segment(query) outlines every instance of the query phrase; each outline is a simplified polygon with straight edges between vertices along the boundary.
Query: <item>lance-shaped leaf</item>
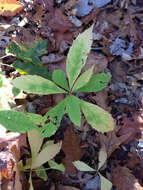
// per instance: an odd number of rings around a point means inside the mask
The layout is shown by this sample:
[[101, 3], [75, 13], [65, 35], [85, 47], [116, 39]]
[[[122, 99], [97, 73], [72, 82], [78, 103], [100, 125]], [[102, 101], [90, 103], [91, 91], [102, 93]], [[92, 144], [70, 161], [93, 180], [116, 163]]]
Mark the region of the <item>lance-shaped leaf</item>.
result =
[[76, 38], [73, 43], [70, 49], [67, 57], [66, 68], [69, 81], [70, 88], [72, 88], [72, 87], [74, 83], [81, 71], [81, 70], [85, 64], [87, 59], [88, 54], [90, 51], [92, 43], [92, 32], [93, 26], [87, 30], [85, 31]]
[[47, 181], [48, 177], [46, 171], [46, 169], [42, 166], [36, 169], [38, 170], [35, 171], [38, 177], [39, 177], [45, 181]]
[[36, 130], [28, 131], [28, 140], [30, 145], [32, 156], [32, 161], [34, 157], [37, 156], [38, 153], [40, 149], [43, 142], [43, 138], [41, 138], [40, 133], [35, 129]]
[[66, 104], [65, 106], [66, 99], [64, 100], [54, 107], [47, 112], [44, 117], [45, 121], [44, 125], [43, 125], [39, 128], [38, 129], [41, 134], [42, 137], [49, 137], [53, 135], [53, 133], [54, 135], [60, 125], [62, 118], [65, 113], [65, 108]]
[[51, 169], [55, 169], [63, 172], [65, 171], [65, 168], [63, 164], [59, 164], [52, 160], [51, 160], [49, 161], [48, 162], [48, 163]]
[[56, 85], [56, 84], [51, 81], [36, 75], [25, 75], [27, 76], [22, 76], [15, 79], [13, 81], [14, 86], [28, 93], [39, 94], [43, 95], [52, 94], [62, 93], [66, 93], [65, 91], [57, 86]]
[[48, 161], [52, 159], [56, 156], [57, 152], [58, 154], [61, 148], [62, 143], [60, 142], [61, 143], [54, 144], [54, 143], [47, 145], [47, 147], [42, 150], [35, 158], [32, 162], [31, 170], [32, 169], [37, 168], [39, 167]]
[[79, 89], [86, 85], [88, 83], [92, 76], [94, 67], [93, 65], [92, 67], [83, 73], [82, 74], [77, 80], [74, 85], [72, 91], [75, 92]]
[[76, 91], [80, 92], [96, 92], [101, 90], [106, 87], [108, 83], [110, 80], [111, 76], [104, 73], [99, 73], [101, 74], [97, 74], [93, 75], [87, 84], [81, 88]]
[[81, 120], [81, 115], [80, 106], [79, 99], [74, 96], [70, 95], [72, 96], [67, 97], [66, 104], [66, 111], [68, 114], [71, 120], [75, 125], [80, 126]]
[[96, 170], [92, 168], [83, 162], [81, 161], [74, 161], [73, 163], [76, 168], [80, 171], [88, 172], [92, 171], [90, 172], [95, 172]]
[[81, 102], [80, 106], [81, 105], [82, 112], [83, 112], [86, 119], [90, 125], [98, 131], [101, 132], [105, 132], [110, 131], [114, 129], [114, 121], [111, 115], [107, 112], [98, 106], [84, 101], [82, 99]]
[[28, 112], [27, 111], [26, 115], [29, 119], [33, 121], [33, 123], [35, 123], [37, 125], [43, 124], [45, 120], [46, 119], [42, 116], [41, 115]]
[[15, 69], [20, 73], [22, 74], [24, 73], [30, 75], [38, 75], [47, 79], [51, 79], [51, 75], [47, 70], [45, 67], [37, 65], [32, 64], [34, 63], [26, 62], [22, 62], [18, 60], [16, 61], [12, 64]]
[[57, 84], [65, 89], [69, 91], [69, 89], [65, 74], [62, 70], [57, 69], [56, 71], [55, 69], [52, 75], [52, 80]]
[[19, 132], [24, 133], [30, 130], [36, 129], [37, 127], [24, 113], [12, 110], [2, 110], [4, 111], [0, 111], [0, 124], [8, 130], [15, 132]]
[[105, 147], [105, 146], [101, 148], [99, 152], [99, 157], [98, 160], [99, 158], [98, 170], [102, 167], [107, 159], [107, 153]]
[[99, 173], [100, 178], [101, 182], [101, 189], [104, 190], [111, 190], [112, 186], [112, 184], [109, 180], [104, 177]]

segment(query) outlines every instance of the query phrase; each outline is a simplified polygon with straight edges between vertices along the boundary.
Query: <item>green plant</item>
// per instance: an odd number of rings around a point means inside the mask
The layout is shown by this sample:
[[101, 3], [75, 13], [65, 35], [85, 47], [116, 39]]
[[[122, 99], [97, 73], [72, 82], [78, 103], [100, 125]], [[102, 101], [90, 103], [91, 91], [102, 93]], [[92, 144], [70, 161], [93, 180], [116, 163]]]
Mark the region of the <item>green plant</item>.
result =
[[[33, 171], [36, 172], [37, 176], [43, 179], [43, 180], [47, 180], [47, 177], [46, 170], [50, 169], [54, 169], [59, 170], [63, 172], [65, 171], [64, 167], [62, 164], [58, 164], [52, 160], [60, 150], [61, 148], [61, 142], [54, 144], [53, 141], [49, 141], [43, 145], [43, 138], [40, 137], [40, 135], [36, 129], [35, 130], [29, 131], [28, 134], [28, 138], [31, 150], [31, 158], [27, 160], [26, 159], [26, 163], [25, 167], [21, 161], [18, 164], [19, 170], [22, 171], [29, 171], [30, 175], [29, 180], [30, 186], [29, 190], [33, 190], [32, 177], [32, 173]], [[48, 162], [49, 166], [49, 168], [44, 168], [42, 165], [47, 162]], [[34, 140], [37, 139], [37, 141]]]
[[69, 51], [67, 58], [66, 66], [68, 82], [65, 75], [62, 70], [55, 70], [52, 75], [52, 81], [36, 75], [28, 75], [19, 77], [13, 80], [13, 83], [16, 88], [23, 90], [28, 93], [38, 94], [42, 95], [63, 93], [67, 96], [64, 100], [47, 112], [44, 117], [40, 117], [37, 124], [41, 126], [38, 128], [33, 121], [34, 116], [30, 117], [22, 113], [10, 110], [11, 111], [0, 111], [0, 123], [9, 130], [13, 131], [22, 132], [26, 132], [35, 128], [40, 132], [42, 137], [49, 137], [55, 133], [60, 125], [60, 123], [64, 114], [68, 114], [71, 120], [75, 125], [80, 126], [81, 122], [82, 112], [90, 125], [98, 131], [103, 132], [113, 130], [114, 126], [114, 121], [110, 114], [98, 106], [80, 99], [76, 97], [76, 92], [96, 92], [101, 90], [106, 87], [111, 77], [111, 76], [104, 73], [93, 74], [94, 65], [89, 69], [80, 75], [82, 69], [86, 63], [87, 57], [90, 51], [92, 43], [92, 26], [90, 28], [78, 36], [72, 45]]
[[103, 166], [107, 159], [107, 154], [104, 148], [100, 148], [102, 149], [99, 152], [99, 156], [98, 160], [99, 160], [98, 168], [96, 169], [94, 169], [89, 166], [83, 162], [81, 161], [74, 161], [73, 163], [76, 168], [80, 171], [89, 172], [95, 172], [97, 176], [98, 175], [99, 176], [101, 185], [101, 189], [104, 190], [111, 190], [112, 184], [109, 180], [104, 177], [100, 172], [101, 169], [102, 171], [102, 166]]
[[12, 65], [19, 73], [24, 74], [35, 75], [39, 75], [45, 78], [50, 79], [51, 77], [50, 73], [47, 70], [43, 65], [39, 58], [42, 54], [43, 55], [47, 53], [47, 40], [38, 39], [33, 41], [30, 43], [25, 43], [22, 45], [17, 44], [15, 41], [12, 41], [10, 46], [6, 48], [6, 53], [9, 54], [9, 53], [16, 57], [17, 57], [17, 59]]

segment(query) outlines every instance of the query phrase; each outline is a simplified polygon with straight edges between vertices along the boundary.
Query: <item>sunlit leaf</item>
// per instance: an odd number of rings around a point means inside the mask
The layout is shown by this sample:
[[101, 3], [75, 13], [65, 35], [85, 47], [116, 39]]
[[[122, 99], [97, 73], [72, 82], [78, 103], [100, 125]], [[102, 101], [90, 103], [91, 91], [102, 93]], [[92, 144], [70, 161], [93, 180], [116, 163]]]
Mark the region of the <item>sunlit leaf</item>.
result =
[[91, 78], [91, 77], [93, 73], [94, 66], [92, 67], [83, 73], [82, 74], [77, 80], [75, 83], [73, 88], [72, 91], [75, 92], [79, 89], [87, 84]]
[[111, 190], [112, 186], [112, 184], [109, 180], [104, 177], [99, 173], [100, 178], [101, 182], [101, 189], [104, 190]]
[[92, 171], [90, 172], [97, 171], [95, 170], [83, 162], [81, 161], [74, 161], [73, 163], [76, 168], [80, 171], [85, 171], [87, 172], [90, 171], [88, 172]]
[[62, 70], [54, 70], [53, 75], [52, 73], [52, 78], [54, 82], [65, 89], [69, 91], [69, 89], [65, 74]]
[[48, 163], [51, 169], [55, 169], [63, 172], [65, 171], [65, 166], [64, 168], [63, 164], [59, 164], [52, 160], [48, 161]]
[[28, 132], [28, 140], [30, 145], [32, 156], [32, 160], [36, 158], [35, 157], [37, 156], [37, 154], [39, 151], [43, 142], [43, 137], [42, 139], [38, 131], [37, 130], [36, 128], [35, 130], [29, 131]]
[[103, 165], [107, 159], [107, 154], [106, 149], [102, 147], [99, 152], [99, 157], [98, 161], [99, 159], [98, 170], [103, 166]]
[[35, 171], [38, 177], [39, 177], [45, 181], [48, 179], [48, 178], [45, 168], [42, 166], [40, 167]]
[[67, 73], [69, 81], [70, 88], [72, 88], [72, 87], [74, 83], [81, 71], [81, 70], [85, 64], [87, 59], [88, 54], [90, 51], [92, 43], [92, 34], [93, 26], [87, 30], [80, 34], [79, 35], [76, 39], [77, 40], [74, 40], [72, 45], [70, 49], [67, 57], [66, 66]]
[[14, 86], [28, 93], [39, 94], [43, 95], [50, 94], [62, 93], [66, 93], [65, 91], [57, 86], [51, 81], [41, 77], [37, 75], [27, 75], [25, 76], [17, 77], [17, 78], [13, 80], [13, 82]]
[[47, 147], [43, 149], [42, 150], [37, 156], [35, 159], [36, 160], [33, 160], [32, 164], [31, 169], [37, 168], [39, 167], [48, 161], [54, 158], [59, 151], [60, 151], [61, 147], [61, 143], [53, 144], [55, 143], [47, 145]]
[[66, 104], [66, 111], [68, 114], [71, 120], [75, 125], [80, 126], [81, 120], [81, 113], [80, 108], [79, 99], [74, 96], [70, 95], [72, 96], [67, 97]]
[[90, 125], [98, 131], [101, 132], [105, 132], [110, 131], [114, 129], [114, 121], [112, 117], [109, 113], [98, 106], [84, 101], [83, 100], [79, 101], [81, 102], [81, 108], [83, 112], [86, 119]]
[[97, 74], [93, 75], [87, 84], [81, 88], [76, 91], [80, 92], [96, 92], [101, 90], [107, 86], [109, 81], [110, 81], [111, 76], [104, 73], [99, 73], [101, 74]]
[[62, 118], [65, 113], [65, 105], [66, 99], [64, 100], [54, 107], [47, 112], [44, 117], [45, 120], [45, 124], [43, 125], [39, 128], [38, 129], [42, 137], [49, 137], [53, 135], [53, 133], [54, 135], [60, 125]]
[[33, 184], [32, 181], [32, 175], [30, 171], [30, 173], [29, 182], [30, 186], [29, 190], [34, 190]]
[[4, 111], [0, 111], [0, 124], [8, 130], [15, 132], [19, 132], [24, 133], [26, 132], [34, 129], [38, 127], [24, 114], [24, 113], [12, 110], [2, 110]]

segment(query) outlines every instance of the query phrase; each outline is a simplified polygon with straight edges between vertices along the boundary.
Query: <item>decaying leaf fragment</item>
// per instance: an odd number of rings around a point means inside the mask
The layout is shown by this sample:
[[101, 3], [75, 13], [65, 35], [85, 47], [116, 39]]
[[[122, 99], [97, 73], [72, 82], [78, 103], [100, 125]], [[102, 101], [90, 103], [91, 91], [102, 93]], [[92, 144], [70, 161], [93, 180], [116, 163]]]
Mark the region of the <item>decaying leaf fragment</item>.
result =
[[124, 166], [123, 167], [119, 166], [118, 166], [113, 170], [112, 175], [112, 182], [114, 186], [115, 186], [117, 190], [125, 190], [129, 189], [136, 190], [143, 190], [143, 188], [139, 183], [138, 181], [128, 168]]
[[23, 10], [24, 6], [22, 3], [16, 0], [0, 0], [0, 15], [8, 17], [13, 16], [14, 16]]
[[80, 146], [80, 136], [74, 132], [71, 126], [69, 126], [64, 135], [64, 140], [62, 146], [62, 148], [66, 156], [63, 161], [63, 163], [65, 167], [67, 172], [72, 174], [76, 173], [75, 167], [74, 166], [72, 162], [77, 160], [81, 160], [80, 159], [82, 152], [82, 150]]

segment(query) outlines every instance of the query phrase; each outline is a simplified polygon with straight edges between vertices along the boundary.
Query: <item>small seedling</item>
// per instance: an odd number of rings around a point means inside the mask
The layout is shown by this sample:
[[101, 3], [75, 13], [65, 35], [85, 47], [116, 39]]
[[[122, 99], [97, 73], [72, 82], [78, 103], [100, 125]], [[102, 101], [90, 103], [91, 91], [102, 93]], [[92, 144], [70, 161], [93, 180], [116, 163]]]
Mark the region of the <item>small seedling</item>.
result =
[[[104, 73], [93, 74], [94, 66], [89, 69], [81, 74], [80, 74], [82, 69], [86, 63], [87, 57], [90, 51], [92, 43], [92, 26], [90, 28], [78, 36], [72, 45], [70, 49], [67, 57], [66, 68], [67, 73], [68, 81], [67, 80], [65, 74], [62, 70], [54, 70], [52, 77], [52, 81], [37, 75], [27, 75], [19, 77], [13, 80], [13, 83], [15, 87], [28, 93], [43, 95], [63, 93], [67, 97], [61, 102], [46, 113], [43, 119], [42, 125], [39, 120], [40, 127], [38, 129], [42, 137], [49, 137], [55, 133], [60, 125], [62, 118], [64, 114], [68, 114], [70, 119], [76, 126], [80, 126], [81, 122], [82, 112], [88, 123], [94, 128], [100, 132], [106, 132], [114, 129], [114, 121], [110, 114], [98, 106], [80, 99], [76, 97], [76, 93], [92, 92], [96, 92], [101, 90], [106, 87], [111, 77], [111, 76]], [[37, 127], [32, 120], [28, 118], [25, 114], [18, 112], [10, 110], [11, 111], [0, 111], [0, 123], [9, 130], [17, 132], [26, 132], [33, 129]]]
[[[37, 176], [43, 179], [43, 180], [47, 180], [47, 177], [46, 170], [53, 169], [59, 170], [63, 172], [65, 170], [63, 165], [62, 164], [58, 164], [52, 160], [60, 150], [61, 148], [61, 142], [56, 144], [53, 143], [53, 141], [49, 141], [43, 145], [42, 146], [43, 142], [44, 139], [40, 137], [40, 135], [36, 129], [35, 130], [29, 131], [28, 134], [28, 138], [31, 150], [31, 159], [26, 160], [26, 164], [24, 167], [23, 164], [21, 161], [18, 164], [20, 172], [21, 171], [27, 172], [27, 170], [30, 174], [29, 181], [30, 186], [29, 190], [33, 190], [32, 175], [32, 171], [36, 172]], [[43, 164], [45, 163], [48, 162], [49, 166], [49, 168], [44, 168]], [[37, 141], [34, 140], [37, 139]]]
[[107, 154], [105, 149], [101, 148], [100, 152], [99, 153], [99, 162], [97, 170], [92, 168], [83, 162], [78, 160], [79, 161], [74, 161], [73, 163], [76, 168], [80, 171], [89, 172], [93, 172], [97, 174], [95, 175], [98, 175], [100, 179], [101, 187], [102, 190], [111, 190], [112, 186], [112, 183], [101, 174], [100, 171], [105, 162], [106, 162], [107, 158]]
[[50, 79], [51, 77], [50, 73], [47, 70], [43, 65], [39, 57], [47, 53], [47, 40], [37, 39], [30, 43], [26, 43], [22, 45], [17, 44], [15, 41], [12, 41], [10, 46], [6, 48], [6, 52], [7, 54], [11, 54], [17, 58], [17, 59], [12, 65], [20, 74], [39, 75], [45, 78]]

